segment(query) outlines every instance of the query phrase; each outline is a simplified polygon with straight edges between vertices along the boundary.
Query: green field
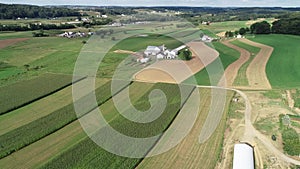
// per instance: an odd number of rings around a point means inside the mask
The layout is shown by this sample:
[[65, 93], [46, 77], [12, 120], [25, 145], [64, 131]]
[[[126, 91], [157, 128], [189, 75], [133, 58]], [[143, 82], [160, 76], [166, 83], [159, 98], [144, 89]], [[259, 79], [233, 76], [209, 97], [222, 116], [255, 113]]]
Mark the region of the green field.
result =
[[238, 30], [243, 27], [244, 27], [248, 26], [246, 25], [247, 21], [227, 21], [225, 22], [215, 22], [209, 25], [200, 25], [199, 28], [203, 30], [208, 30], [213, 33], [215, 34], [226, 31], [233, 31]]
[[72, 76], [68, 75], [56, 74], [46, 74], [30, 80], [15, 83], [15, 84], [10, 85], [1, 87], [0, 90], [1, 95], [0, 98], [0, 114], [3, 114], [18, 108], [32, 102], [42, 98], [62, 89], [72, 84]]
[[[10, 131], [0, 136], [1, 148], [0, 158], [2, 158], [44, 137], [54, 132], [77, 119], [76, 113], [75, 112], [73, 103], [71, 103], [47, 115], [29, 123], [20, 127]], [[107, 101], [111, 96], [110, 87], [112, 83], [108, 82], [100, 87], [95, 91], [96, 95], [102, 96], [97, 98], [98, 105], [100, 105]], [[97, 106], [89, 101], [93, 95], [93, 93], [91, 93], [77, 100], [78, 104], [85, 105], [88, 109], [84, 110], [83, 114], [77, 116], [82, 116], [87, 113], [96, 108]]]
[[234, 82], [234, 85], [241, 86], [245, 86], [249, 85], [246, 73], [246, 71], [249, 65], [260, 50], [261, 49], [250, 45], [249, 45], [237, 40], [231, 42], [232, 44], [244, 49], [250, 52], [250, 57], [248, 61], [242, 65], [238, 72], [238, 74]]
[[[173, 120], [180, 108], [180, 96], [179, 92], [173, 92], [179, 90], [178, 85], [166, 84], [155, 84], [152, 88], [142, 95], [138, 94], [134, 95], [132, 99], [134, 106], [139, 110], [143, 110], [148, 109], [150, 105], [148, 99], [149, 92], [155, 89], [159, 89], [163, 90], [165, 94], [168, 101], [168, 104], [162, 115], [157, 119], [150, 123], [137, 123], [130, 121], [126, 119], [121, 115], [118, 112], [114, 107], [114, 105], [111, 100], [102, 105], [100, 108], [104, 116], [113, 128], [118, 131], [129, 136], [136, 137], [146, 137], [153, 136], [162, 132], [166, 130], [168, 126]], [[135, 166], [141, 159], [128, 158], [118, 156], [108, 152], [96, 145], [89, 137], [75, 146], [51, 161], [42, 168], [93, 168], [101, 165], [101, 167], [106, 168], [131, 168]], [[113, 144], [112, 140], [109, 141]], [[141, 89], [142, 86], [138, 87]]]
[[[213, 83], [217, 83], [222, 76], [223, 75], [222, 72], [219, 72], [222, 70], [219, 64], [219, 62], [221, 62], [224, 70], [232, 63], [238, 59], [240, 55], [239, 52], [224, 45], [219, 42], [216, 42], [212, 43], [215, 48], [219, 53], [220, 54], [218, 59], [217, 59], [213, 62], [207, 66], [208, 67], [200, 71], [194, 75], [195, 80], [196, 79], [198, 85], [210, 85], [212, 80]], [[191, 77], [185, 81], [183, 82], [186, 83], [192, 83], [193, 81], [192, 79], [193, 77]], [[211, 71], [211, 77], [209, 77], [207, 69], [210, 69]]]
[[286, 35], [277, 35], [273, 34], [271, 35], [260, 35], [250, 40], [260, 43], [268, 45], [274, 47], [274, 50], [267, 64], [266, 70], [267, 76], [273, 88], [289, 88], [300, 87], [300, 50], [299, 46], [300, 40], [300, 36]]

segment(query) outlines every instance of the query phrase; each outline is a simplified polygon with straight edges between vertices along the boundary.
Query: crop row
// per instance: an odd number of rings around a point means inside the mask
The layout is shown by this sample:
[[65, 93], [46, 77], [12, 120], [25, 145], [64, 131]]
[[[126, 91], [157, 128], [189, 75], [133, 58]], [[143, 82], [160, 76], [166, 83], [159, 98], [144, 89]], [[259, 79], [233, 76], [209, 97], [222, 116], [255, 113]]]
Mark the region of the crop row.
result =
[[[181, 95], [178, 86], [173, 84], [156, 84], [142, 96], [134, 96], [139, 98], [132, 103], [137, 110], [143, 111], [147, 110], [151, 107], [148, 99], [149, 93], [155, 89], [162, 90], [166, 96], [167, 102], [166, 108], [165, 108], [160, 117], [153, 121], [148, 123], [138, 123], [130, 121], [119, 114], [111, 100], [102, 105], [100, 109], [106, 119], [105, 115], [114, 116], [109, 125], [122, 134], [135, 138], [144, 138], [159, 135], [168, 128], [173, 121], [183, 105], [181, 102]], [[99, 168], [100, 165], [103, 168], [133, 168], [138, 165], [142, 158], [132, 158], [122, 157], [109, 152], [100, 147], [89, 138], [86, 138], [71, 148], [41, 167], [44, 168], [56, 168], [54, 169], [63, 168]], [[188, 99], [194, 88], [189, 86], [186, 86], [187, 95], [183, 95], [184, 102]], [[109, 143], [114, 147], [114, 142], [113, 138], [103, 138]], [[105, 127], [99, 130], [98, 132], [105, 130]], [[134, 143], [129, 149], [135, 147]], [[149, 147], [153, 147], [156, 144], [154, 143]]]
[[[72, 76], [68, 75], [56, 74], [45, 74], [39, 77], [29, 80], [17, 82], [17, 83], [7, 86], [1, 87], [0, 90], [1, 95], [0, 96], [0, 115], [4, 114], [21, 107], [31, 103], [35, 101], [50, 95], [72, 84]], [[84, 78], [79, 78], [76, 82], [81, 80]]]
[[[0, 159], [30, 144], [56, 131], [77, 119], [76, 113], [75, 112], [73, 103], [71, 103], [55, 111], [48, 115], [34, 121], [25, 125], [15, 129], [7, 133], [0, 136]], [[91, 98], [95, 94], [92, 92], [76, 101], [90, 108], [85, 110], [85, 111], [82, 115], [87, 113], [96, 108], [111, 98], [111, 92], [110, 88], [112, 83], [108, 82], [94, 91], [96, 95], [102, 97], [97, 97], [97, 105], [90, 102]]]

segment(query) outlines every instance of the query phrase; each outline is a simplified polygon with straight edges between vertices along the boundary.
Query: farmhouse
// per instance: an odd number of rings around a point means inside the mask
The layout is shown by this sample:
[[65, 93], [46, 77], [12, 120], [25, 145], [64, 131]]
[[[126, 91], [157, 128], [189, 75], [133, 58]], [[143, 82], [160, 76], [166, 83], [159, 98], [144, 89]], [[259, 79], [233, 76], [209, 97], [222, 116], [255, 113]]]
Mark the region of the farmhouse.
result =
[[233, 169], [254, 169], [254, 160], [253, 147], [245, 143], [241, 143], [239, 144], [235, 144], [234, 149], [233, 165]]
[[157, 59], [173, 59], [177, 58], [178, 52], [183, 49], [187, 47], [184, 45], [181, 46], [175, 49], [171, 50], [172, 49], [168, 49], [164, 46], [166, 45], [161, 45], [163, 46], [148, 46], [144, 52], [145, 56], [147, 57], [152, 56], [156, 56]]
[[165, 51], [166, 49], [164, 45], [158, 47], [156, 46], [148, 46], [144, 52], [145, 55], [147, 56], [154, 55], [158, 55], [160, 53]]

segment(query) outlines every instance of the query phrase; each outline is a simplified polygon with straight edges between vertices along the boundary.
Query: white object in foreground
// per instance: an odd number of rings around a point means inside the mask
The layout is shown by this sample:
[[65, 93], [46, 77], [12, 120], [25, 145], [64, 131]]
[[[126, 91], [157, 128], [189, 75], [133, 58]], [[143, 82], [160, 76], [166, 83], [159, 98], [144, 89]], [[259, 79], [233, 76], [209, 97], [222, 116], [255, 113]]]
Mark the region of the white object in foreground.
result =
[[233, 169], [254, 169], [254, 158], [253, 149], [250, 145], [243, 143], [239, 143], [241, 144], [235, 144], [234, 149], [233, 167]]

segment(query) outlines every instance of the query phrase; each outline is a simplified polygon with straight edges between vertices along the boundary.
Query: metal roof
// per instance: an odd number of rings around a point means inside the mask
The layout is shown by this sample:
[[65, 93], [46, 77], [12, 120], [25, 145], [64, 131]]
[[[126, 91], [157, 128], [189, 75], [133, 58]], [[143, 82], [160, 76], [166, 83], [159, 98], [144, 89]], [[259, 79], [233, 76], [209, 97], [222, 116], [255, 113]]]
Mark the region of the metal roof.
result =
[[234, 149], [233, 167], [233, 169], [254, 169], [254, 159], [253, 148], [247, 144], [243, 143], [239, 143], [241, 144], [235, 144]]

